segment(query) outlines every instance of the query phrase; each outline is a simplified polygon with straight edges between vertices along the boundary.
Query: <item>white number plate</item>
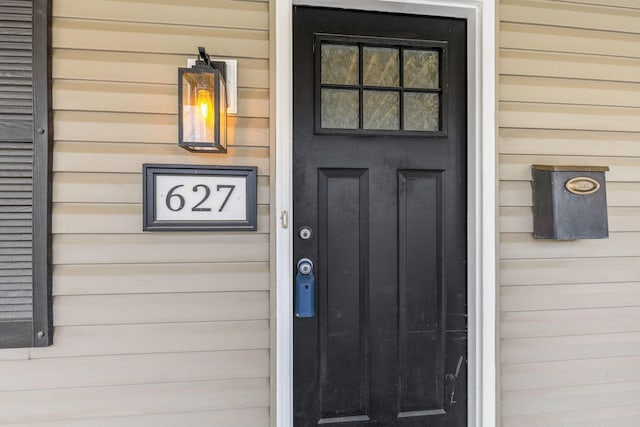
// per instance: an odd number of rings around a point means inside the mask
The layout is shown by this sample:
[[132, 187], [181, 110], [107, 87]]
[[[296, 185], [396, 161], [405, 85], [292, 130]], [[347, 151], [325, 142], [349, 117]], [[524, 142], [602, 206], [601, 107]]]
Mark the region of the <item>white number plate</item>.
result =
[[227, 220], [245, 221], [247, 217], [246, 207], [246, 177], [212, 176], [156, 175], [156, 184], [155, 188], [156, 200], [156, 220]]

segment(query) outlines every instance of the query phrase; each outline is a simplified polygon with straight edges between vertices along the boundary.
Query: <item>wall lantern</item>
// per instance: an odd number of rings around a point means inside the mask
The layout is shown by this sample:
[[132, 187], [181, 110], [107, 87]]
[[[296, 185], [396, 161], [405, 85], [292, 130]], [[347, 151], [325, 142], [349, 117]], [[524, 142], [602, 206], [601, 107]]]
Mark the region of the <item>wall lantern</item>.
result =
[[203, 47], [198, 47], [199, 57], [194, 66], [187, 68], [178, 68], [178, 88], [179, 104], [178, 108], [179, 120], [179, 146], [192, 152], [227, 153], [227, 124], [226, 67], [224, 62], [212, 61]]

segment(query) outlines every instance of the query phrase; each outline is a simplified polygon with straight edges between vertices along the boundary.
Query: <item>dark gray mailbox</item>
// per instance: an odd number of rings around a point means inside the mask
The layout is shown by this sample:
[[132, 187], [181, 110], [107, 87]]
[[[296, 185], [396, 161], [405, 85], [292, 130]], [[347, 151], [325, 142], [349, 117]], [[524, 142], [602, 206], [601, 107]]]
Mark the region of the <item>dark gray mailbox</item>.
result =
[[532, 165], [532, 177], [534, 229], [534, 237], [539, 238], [563, 240], [608, 238], [608, 224], [605, 177], [605, 172], [610, 168], [594, 166], [560, 166]]

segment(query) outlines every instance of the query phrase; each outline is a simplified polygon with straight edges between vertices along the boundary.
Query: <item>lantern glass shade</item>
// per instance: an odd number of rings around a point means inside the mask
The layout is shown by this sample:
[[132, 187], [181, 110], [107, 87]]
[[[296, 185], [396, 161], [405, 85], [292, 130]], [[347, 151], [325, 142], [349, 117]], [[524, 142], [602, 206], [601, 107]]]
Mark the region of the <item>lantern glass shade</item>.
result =
[[190, 68], [179, 68], [179, 145], [187, 150], [197, 152], [215, 152], [226, 153], [227, 149], [226, 116], [227, 108], [226, 87], [224, 79], [219, 70], [207, 65], [197, 65]]

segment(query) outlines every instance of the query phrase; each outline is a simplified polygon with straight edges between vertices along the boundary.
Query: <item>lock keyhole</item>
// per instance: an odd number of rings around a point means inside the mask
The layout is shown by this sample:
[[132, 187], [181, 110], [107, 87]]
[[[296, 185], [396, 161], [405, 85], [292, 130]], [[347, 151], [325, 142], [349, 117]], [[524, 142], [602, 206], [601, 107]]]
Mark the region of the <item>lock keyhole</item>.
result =
[[298, 232], [298, 236], [303, 240], [308, 240], [312, 237], [313, 233], [312, 229], [308, 226], [304, 226], [300, 228]]

